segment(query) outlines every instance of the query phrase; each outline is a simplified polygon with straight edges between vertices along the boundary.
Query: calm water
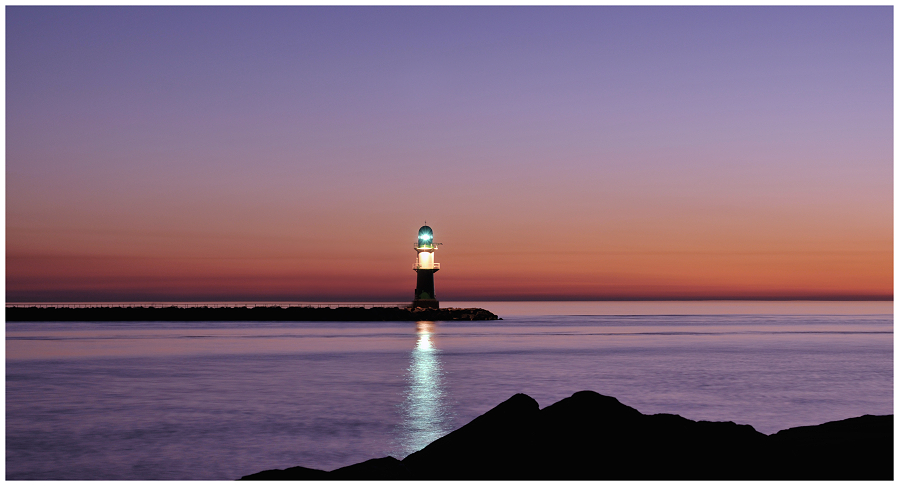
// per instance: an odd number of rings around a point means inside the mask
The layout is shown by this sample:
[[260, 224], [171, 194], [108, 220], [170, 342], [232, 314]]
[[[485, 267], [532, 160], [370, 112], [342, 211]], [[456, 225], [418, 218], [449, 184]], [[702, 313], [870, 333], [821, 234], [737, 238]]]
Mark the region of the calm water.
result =
[[521, 391], [545, 406], [586, 388], [612, 396], [644, 413], [674, 413], [696, 420], [730, 420], [751, 425], [764, 433], [867, 414], [893, 414], [893, 303], [446, 303], [447, 306], [482, 306], [504, 317], [503, 321], [464, 323], [396, 322], [358, 323], [6, 323], [6, 479], [232, 479], [266, 469], [300, 465], [328, 470], [379, 456], [403, 457]]

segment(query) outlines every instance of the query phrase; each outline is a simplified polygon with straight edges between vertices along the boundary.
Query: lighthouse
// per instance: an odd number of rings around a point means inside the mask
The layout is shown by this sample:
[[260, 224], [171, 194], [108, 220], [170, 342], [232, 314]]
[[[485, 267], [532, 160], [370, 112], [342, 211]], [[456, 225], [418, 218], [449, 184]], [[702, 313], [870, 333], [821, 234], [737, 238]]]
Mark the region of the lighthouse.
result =
[[433, 231], [429, 226], [425, 225], [420, 228], [418, 234], [418, 239], [415, 248], [417, 256], [414, 268], [417, 274], [417, 282], [412, 307], [439, 308], [439, 303], [435, 296], [434, 285], [434, 273], [439, 270], [439, 264], [434, 261], [434, 254], [438, 244], [434, 242]]

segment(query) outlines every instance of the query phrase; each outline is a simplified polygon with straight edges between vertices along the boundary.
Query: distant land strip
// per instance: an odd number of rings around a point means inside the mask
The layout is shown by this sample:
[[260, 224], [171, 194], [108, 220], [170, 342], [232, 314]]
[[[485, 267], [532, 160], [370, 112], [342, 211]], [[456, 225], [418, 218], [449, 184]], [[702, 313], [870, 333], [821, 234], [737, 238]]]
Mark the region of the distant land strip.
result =
[[356, 307], [282, 306], [186, 307], [173, 306], [165, 307], [143, 306], [99, 306], [93, 307], [43, 306], [6, 306], [6, 321], [220, 321], [402, 321], [499, 320], [498, 316], [482, 308], [448, 308], [368, 307]]

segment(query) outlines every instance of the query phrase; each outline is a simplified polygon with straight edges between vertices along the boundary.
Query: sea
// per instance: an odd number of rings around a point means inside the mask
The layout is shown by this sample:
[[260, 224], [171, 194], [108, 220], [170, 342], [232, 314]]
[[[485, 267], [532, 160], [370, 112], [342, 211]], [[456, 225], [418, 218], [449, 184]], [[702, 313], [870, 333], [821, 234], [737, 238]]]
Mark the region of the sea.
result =
[[712, 301], [706, 302], [442, 302], [443, 307], [484, 307], [503, 318], [497, 321], [435, 322], [6, 322], [6, 480], [231, 480], [263, 470], [300, 466], [328, 470], [383, 456], [404, 457], [477, 417], [518, 392], [528, 394], [544, 407], [585, 389], [611, 396], [645, 414], [672, 413], [694, 420], [727, 421], [751, 425], [762, 433], [865, 415], [893, 414], [893, 302], [743, 302]]

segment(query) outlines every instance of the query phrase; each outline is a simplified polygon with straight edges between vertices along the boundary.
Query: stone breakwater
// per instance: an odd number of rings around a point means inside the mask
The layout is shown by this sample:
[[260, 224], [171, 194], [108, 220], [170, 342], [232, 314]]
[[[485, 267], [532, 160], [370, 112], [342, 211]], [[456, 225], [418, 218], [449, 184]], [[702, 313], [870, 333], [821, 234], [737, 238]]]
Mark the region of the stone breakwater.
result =
[[328, 471], [296, 466], [281, 470], [268, 470], [241, 477], [245, 480], [402, 480], [732, 480], [893, 480], [893, 415], [863, 416], [812, 426], [795, 427], [769, 435], [758, 432], [752, 426], [725, 422], [694, 421], [672, 414], [645, 415], [611, 397], [588, 391], [582, 391], [542, 409], [529, 395], [517, 394], [463, 426], [401, 460], [388, 456]]
[[408, 321], [499, 320], [498, 316], [482, 308], [443, 308], [439, 309], [390, 307], [295, 307], [265, 306], [243, 307], [139, 307], [34, 307], [6, 307], [6, 321]]

